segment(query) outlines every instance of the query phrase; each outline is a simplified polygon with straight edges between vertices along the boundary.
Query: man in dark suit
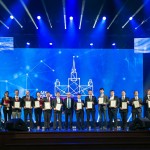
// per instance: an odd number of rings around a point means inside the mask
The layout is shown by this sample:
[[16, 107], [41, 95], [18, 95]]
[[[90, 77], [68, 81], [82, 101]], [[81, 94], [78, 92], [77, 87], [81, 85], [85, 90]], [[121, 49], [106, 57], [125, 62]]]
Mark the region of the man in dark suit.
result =
[[107, 127], [107, 110], [108, 98], [109, 97], [104, 94], [104, 88], [100, 88], [100, 96], [98, 98], [98, 104], [99, 118], [99, 128], [102, 129], [106, 129]]
[[[22, 100], [19, 96], [19, 91], [17, 88], [15, 91], [15, 95], [12, 99], [12, 117], [13, 119], [17, 118], [21, 118], [21, 112], [22, 104]], [[20, 107], [16, 108], [15, 104], [16, 104], [17, 101], [19, 103]]]
[[22, 97], [22, 101], [24, 109], [24, 120], [27, 126], [27, 122], [28, 116], [29, 114], [30, 124], [30, 128], [31, 128], [35, 127], [33, 125], [33, 119], [32, 121], [33, 114], [34, 100], [33, 96], [30, 96], [30, 92], [29, 90], [26, 91], [26, 95]]
[[60, 92], [56, 92], [56, 96], [53, 100], [53, 103], [52, 103], [54, 111], [54, 116], [53, 129], [56, 130], [57, 126], [57, 121], [58, 119], [59, 129], [60, 131], [62, 128], [62, 116], [63, 104], [63, 100], [60, 96]]
[[74, 100], [71, 96], [71, 94], [69, 91], [66, 96], [67, 96], [64, 100], [64, 105], [65, 119], [65, 128], [67, 131], [68, 127], [68, 118], [70, 122], [69, 128], [72, 129], [73, 119], [74, 105]]
[[90, 114], [92, 117], [92, 126], [95, 130], [96, 127], [95, 114], [95, 105], [97, 105], [97, 100], [95, 96], [93, 96], [93, 94], [92, 90], [89, 90], [88, 92], [88, 96], [85, 97], [85, 105], [87, 117], [87, 127], [89, 130], [90, 124]]
[[[44, 118], [44, 128], [46, 129], [50, 129], [50, 125], [52, 114], [52, 104], [53, 100], [49, 91], [46, 92], [46, 97], [43, 98], [44, 103], [43, 104]], [[46, 102], [49, 106], [49, 109], [48, 106], [46, 104]]]
[[131, 99], [130, 104], [132, 107], [132, 121], [134, 121], [136, 117], [137, 118], [141, 118], [142, 112], [142, 107], [141, 109], [142, 105], [142, 100], [140, 97], [139, 99], [138, 92], [136, 89], [134, 92], [134, 98]]
[[83, 108], [84, 106], [84, 102], [81, 98], [81, 94], [79, 92], [77, 95], [77, 99], [74, 103], [74, 106], [76, 114], [77, 128], [78, 130], [82, 129], [83, 131], [84, 127], [84, 112]]
[[123, 90], [122, 89], [121, 96], [119, 99], [119, 110], [121, 117], [122, 121], [122, 125], [121, 126], [122, 130], [126, 130], [127, 128], [127, 119], [128, 109], [129, 103], [129, 99], [130, 98], [126, 97], [126, 92]]
[[[114, 125], [114, 131], [115, 130], [117, 130], [117, 115], [119, 104], [119, 100], [118, 96], [115, 96], [115, 94], [114, 90], [110, 90], [110, 95], [108, 105], [108, 110], [109, 118], [110, 130], [112, 130]], [[113, 120], [114, 120], [114, 124], [113, 125]]]
[[150, 90], [149, 88], [146, 92], [146, 95], [144, 97], [144, 101], [143, 101], [145, 108], [145, 115], [150, 121]]

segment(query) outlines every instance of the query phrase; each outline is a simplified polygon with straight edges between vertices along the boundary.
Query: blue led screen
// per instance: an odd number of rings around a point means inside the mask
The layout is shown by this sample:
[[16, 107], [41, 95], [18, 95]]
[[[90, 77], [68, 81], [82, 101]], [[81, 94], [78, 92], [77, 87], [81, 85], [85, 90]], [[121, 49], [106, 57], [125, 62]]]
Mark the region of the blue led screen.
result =
[[[72, 86], [72, 88], [77, 88], [75, 87], [77, 84], [78, 89], [70, 89], [73, 94], [72, 96], [76, 98], [75, 92], [80, 89], [83, 94], [82, 98], [84, 98], [87, 93], [88, 86], [91, 85], [94, 94], [97, 98], [99, 95], [99, 88], [102, 87], [105, 89], [105, 93], [109, 96], [109, 92], [111, 89], [115, 90], [115, 95], [121, 97], [121, 90], [126, 90], [127, 96], [132, 99], [134, 90], [139, 90], [139, 97], [143, 98], [143, 54], [139, 53], [134, 53], [134, 49], [56, 49], [44, 48], [46, 49], [38, 48], [15, 48], [14, 51], [2, 51], [0, 54], [0, 73], [1, 71], [0, 80], [0, 98], [2, 98], [6, 90], [9, 90], [10, 96], [14, 96], [14, 90], [19, 89], [21, 98], [25, 94], [25, 90], [29, 88], [31, 95], [35, 97], [37, 91], [41, 91], [42, 94], [49, 90], [53, 97], [54, 96], [54, 92], [60, 88], [61, 91], [67, 92], [68, 86]], [[72, 69], [76, 71], [75, 75], [76, 81], [72, 81]], [[98, 109], [96, 115], [96, 121], [98, 118]], [[130, 120], [131, 110], [128, 115]], [[56, 81], [59, 81], [58, 87]], [[118, 112], [118, 118], [120, 117]], [[22, 117], [23, 119], [23, 112]], [[75, 114], [74, 119], [75, 121]], [[85, 117], [86, 120], [86, 114]]]

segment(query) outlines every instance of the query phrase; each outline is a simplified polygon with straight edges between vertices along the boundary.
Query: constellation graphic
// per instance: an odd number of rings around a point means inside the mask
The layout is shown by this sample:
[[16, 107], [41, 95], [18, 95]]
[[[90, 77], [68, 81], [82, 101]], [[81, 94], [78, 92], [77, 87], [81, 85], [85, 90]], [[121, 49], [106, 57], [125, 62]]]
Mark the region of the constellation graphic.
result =
[[73, 56], [73, 64], [71, 72], [70, 78], [68, 78], [68, 84], [64, 85], [61, 85], [59, 79], [56, 79], [55, 83], [54, 84], [54, 92], [57, 93], [55, 92], [59, 91], [61, 96], [66, 96], [66, 93], [69, 92], [73, 95], [76, 95], [77, 93], [81, 93], [82, 96], [86, 96], [88, 95], [88, 91], [90, 88], [93, 92], [93, 83], [92, 79], [89, 79], [88, 83], [86, 84], [88, 85], [81, 85], [80, 82], [80, 78], [78, 78], [75, 65], [75, 56]]

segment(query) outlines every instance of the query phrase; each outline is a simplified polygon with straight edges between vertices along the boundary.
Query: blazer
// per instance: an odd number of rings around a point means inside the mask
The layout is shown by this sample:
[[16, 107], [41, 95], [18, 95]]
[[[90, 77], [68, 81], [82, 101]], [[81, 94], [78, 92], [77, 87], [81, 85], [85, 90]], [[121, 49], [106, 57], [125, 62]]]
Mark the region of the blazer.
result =
[[[71, 98], [71, 108], [69, 108], [73, 110], [74, 108], [74, 100], [75, 99]], [[65, 98], [64, 101], [64, 110], [66, 110], [67, 106], [67, 98]]]
[[[141, 112], [142, 111], [141, 107], [137, 108], [134, 108], [136, 107], [132, 104], [134, 101], [138, 101], [134, 99], [136, 98], [132, 98], [130, 102], [130, 104], [132, 108], [132, 112], [138, 112], [136, 111]], [[139, 104], [143, 105], [142, 104], [142, 99], [140, 98], [138, 98]]]
[[119, 98], [119, 112], [121, 113], [122, 112], [127, 112], [128, 110], [128, 108], [129, 104], [127, 103], [127, 109], [121, 109], [120, 108], [122, 108], [122, 102], [126, 102], [128, 101], [129, 103], [129, 98], [127, 97], [126, 96], [124, 100], [121, 99], [123, 98]]
[[[92, 111], [95, 111], [95, 107], [97, 104], [97, 100], [95, 96], [92, 96], [92, 100], [93, 104]], [[90, 102], [91, 101], [88, 95], [87, 97], [86, 95], [85, 100], [85, 107], [87, 107], [87, 102]]]
[[104, 103], [106, 103], [106, 105], [104, 104], [98, 104], [98, 109], [101, 110], [106, 110], [107, 108], [108, 100], [108, 96], [104, 95], [105, 96], [101, 97], [99, 95], [98, 99], [101, 98], [103, 98]]

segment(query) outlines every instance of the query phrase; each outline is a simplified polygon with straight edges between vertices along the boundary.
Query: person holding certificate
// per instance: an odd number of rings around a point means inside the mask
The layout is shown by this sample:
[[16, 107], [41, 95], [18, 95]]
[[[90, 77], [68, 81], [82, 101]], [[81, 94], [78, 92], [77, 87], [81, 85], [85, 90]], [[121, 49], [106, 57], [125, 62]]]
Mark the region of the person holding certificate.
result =
[[84, 105], [84, 101], [82, 100], [81, 99], [81, 95], [79, 92], [77, 95], [77, 99], [74, 103], [74, 106], [76, 114], [77, 125], [77, 129], [80, 130], [80, 129], [84, 130], [84, 110], [83, 109]]
[[[117, 131], [117, 115], [119, 104], [119, 100], [118, 96], [115, 96], [115, 94], [114, 90], [110, 90], [110, 95], [108, 105], [108, 110], [109, 120], [110, 130], [113, 130], [113, 126], [115, 131], [116, 129]], [[114, 124], [113, 122], [114, 119]]]
[[56, 130], [57, 126], [57, 119], [58, 121], [59, 130], [63, 129], [62, 128], [62, 112], [63, 104], [63, 100], [60, 96], [60, 92], [58, 91], [56, 92], [56, 96], [53, 100], [53, 103], [52, 103], [54, 111], [54, 116], [53, 129]]
[[87, 117], [87, 127], [89, 130], [90, 124], [90, 114], [92, 117], [92, 126], [95, 130], [96, 128], [95, 113], [96, 109], [95, 111], [95, 107], [97, 104], [97, 100], [95, 96], [93, 96], [93, 93], [91, 89], [89, 90], [88, 91], [88, 96], [85, 97], [85, 105]]
[[46, 97], [43, 98], [44, 102], [43, 104], [44, 118], [44, 128], [48, 130], [49, 128], [50, 130], [50, 125], [52, 113], [52, 104], [53, 98], [52, 100], [51, 95], [49, 91], [46, 92]]
[[11, 119], [12, 111], [12, 97], [9, 96], [9, 91], [5, 91], [4, 96], [2, 99], [1, 104], [3, 106], [4, 120], [5, 123], [9, 120]]
[[103, 130], [107, 129], [107, 110], [108, 98], [109, 97], [104, 94], [104, 88], [100, 88], [99, 92], [100, 90], [100, 96], [98, 98], [98, 104], [99, 118], [99, 128], [101, 129], [105, 129]]
[[41, 120], [42, 112], [43, 104], [43, 100], [41, 96], [41, 94], [38, 90], [38, 92], [36, 92], [36, 98], [34, 100], [34, 111], [36, 123], [36, 127], [38, 131], [41, 127]]
[[31, 95], [30, 97], [30, 92], [28, 89], [26, 92], [26, 95], [22, 97], [22, 101], [24, 109], [24, 120], [27, 126], [28, 126], [27, 122], [28, 118], [29, 115], [30, 123], [30, 128], [33, 128], [33, 123], [32, 116], [33, 118], [32, 112], [33, 114], [32, 109], [34, 106], [34, 99]]
[[19, 96], [19, 91], [17, 88], [15, 91], [15, 95], [12, 99], [12, 117], [13, 119], [17, 118], [21, 118], [21, 112], [22, 104], [22, 100]]
[[137, 118], [141, 118], [142, 111], [141, 106], [142, 108], [142, 100], [143, 99], [139, 98], [138, 94], [140, 93], [136, 90], [134, 92], [134, 98], [131, 98], [130, 104], [132, 107], [132, 121], [134, 121], [136, 117]]
[[128, 106], [130, 103], [129, 104], [129, 99], [130, 98], [126, 97], [126, 93], [124, 89], [123, 91], [122, 89], [121, 96], [119, 99], [119, 110], [121, 117], [122, 121], [122, 125], [121, 126], [122, 130], [126, 130], [127, 128], [127, 120]]
[[146, 96], [145, 94], [144, 98], [145, 112], [146, 114], [145, 115], [150, 121], [150, 90], [149, 88], [146, 92]]
[[65, 128], [67, 131], [68, 127], [68, 118], [70, 122], [69, 128], [72, 129], [73, 114], [74, 108], [74, 100], [71, 96], [71, 94], [69, 91], [66, 96], [67, 96], [64, 100], [64, 105], [65, 119]]

